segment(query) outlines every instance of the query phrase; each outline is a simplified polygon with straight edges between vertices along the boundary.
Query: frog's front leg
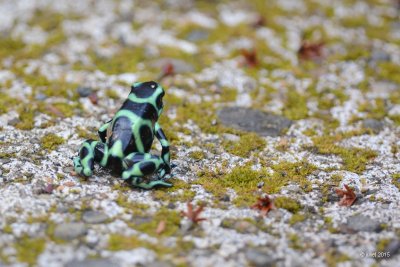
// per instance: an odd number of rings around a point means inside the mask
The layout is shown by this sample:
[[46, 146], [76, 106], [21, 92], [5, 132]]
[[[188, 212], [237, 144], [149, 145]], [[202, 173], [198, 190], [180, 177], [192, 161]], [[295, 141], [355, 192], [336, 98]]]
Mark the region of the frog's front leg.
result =
[[122, 173], [122, 178], [128, 181], [134, 186], [145, 189], [150, 189], [157, 186], [164, 186], [169, 187], [173, 185], [162, 180], [155, 180], [147, 183], [143, 181], [142, 176], [150, 175], [163, 168], [165, 164], [162, 158], [158, 156], [147, 153], [142, 153], [136, 152], [130, 154], [123, 159], [122, 165], [124, 170]]
[[98, 131], [98, 134], [102, 142], [104, 143], [106, 142], [107, 132], [108, 129], [110, 124], [111, 124], [112, 120], [112, 119], [110, 120], [101, 126]]
[[161, 156], [161, 158], [164, 163], [164, 165], [159, 170], [159, 175], [161, 178], [170, 173], [171, 172], [170, 159], [170, 146], [168, 141], [163, 131], [158, 122], [155, 125], [155, 132], [156, 136], [160, 143], [162, 147]]
[[100, 162], [104, 155], [104, 151], [105, 145], [101, 142], [93, 140], [87, 140], [83, 142], [79, 151], [79, 156], [74, 158], [73, 160], [75, 172], [81, 175], [87, 176], [91, 176], [93, 172], [94, 166], [94, 162]]

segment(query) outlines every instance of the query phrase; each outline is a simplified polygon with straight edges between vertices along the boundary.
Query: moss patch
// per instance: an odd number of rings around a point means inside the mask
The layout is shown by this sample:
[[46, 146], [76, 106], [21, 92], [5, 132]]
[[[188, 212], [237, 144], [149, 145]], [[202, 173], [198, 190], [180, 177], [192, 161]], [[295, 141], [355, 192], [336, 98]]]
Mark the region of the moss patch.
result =
[[158, 225], [161, 221], [165, 221], [166, 225], [165, 226], [165, 230], [159, 235], [166, 236], [170, 236], [174, 235], [178, 232], [181, 219], [180, 215], [177, 211], [164, 208], [160, 208], [156, 213], [152, 215], [152, 221], [139, 224], [129, 224], [129, 226], [139, 231], [147, 234], [153, 236], [157, 236], [156, 230]]
[[26, 106], [24, 105], [18, 109], [19, 115], [19, 119], [20, 121], [14, 126], [17, 128], [23, 130], [29, 130], [33, 129], [34, 125], [34, 121], [35, 113], [34, 108], [31, 106]]
[[374, 151], [369, 149], [353, 148], [346, 148], [338, 145], [335, 143], [342, 140], [345, 138], [349, 137], [349, 134], [344, 133], [336, 135], [324, 136], [313, 137], [314, 146], [306, 148], [317, 153], [322, 154], [332, 154], [337, 155], [341, 157], [343, 161], [344, 169], [353, 172], [360, 174], [365, 170], [366, 166], [370, 160], [374, 159], [378, 154]]
[[25, 236], [16, 242], [15, 246], [17, 259], [18, 261], [27, 263], [30, 266], [34, 266], [36, 263], [38, 257], [44, 250], [46, 245], [46, 241], [44, 239], [36, 238], [31, 238], [27, 236]]
[[392, 184], [395, 185], [400, 191], [400, 173], [396, 173], [398, 174], [393, 174], [392, 177]]
[[228, 152], [235, 155], [246, 158], [250, 156], [251, 152], [258, 151], [264, 148], [266, 144], [265, 140], [256, 134], [254, 133], [246, 133], [242, 135], [241, 135], [240, 139], [238, 142], [226, 141], [223, 142], [223, 145], [227, 151]]
[[41, 141], [41, 146], [45, 149], [52, 150], [56, 149], [59, 145], [63, 144], [66, 141], [61, 137], [57, 136], [56, 134], [50, 133], [41, 138], [40, 143]]
[[307, 99], [305, 95], [299, 93], [294, 89], [290, 88], [287, 90], [289, 90], [286, 96], [286, 99], [283, 111], [284, 116], [292, 120], [298, 120], [307, 118], [308, 116]]
[[228, 188], [234, 189], [237, 194], [237, 198], [234, 201], [236, 205], [241, 206], [247, 206], [255, 202], [256, 198], [255, 190], [257, 189], [257, 184], [265, 179], [266, 175], [266, 171], [258, 171], [252, 170], [250, 166], [239, 166], [232, 169], [231, 172], [223, 176], [221, 174], [206, 172], [199, 173], [200, 178], [195, 182], [202, 185], [205, 189], [213, 194], [217, 199], [221, 198], [225, 195]]
[[297, 213], [301, 208], [301, 206], [299, 202], [298, 202], [294, 199], [288, 197], [282, 196], [278, 197], [277, 196], [274, 200], [274, 203], [275, 207], [285, 209], [292, 213]]

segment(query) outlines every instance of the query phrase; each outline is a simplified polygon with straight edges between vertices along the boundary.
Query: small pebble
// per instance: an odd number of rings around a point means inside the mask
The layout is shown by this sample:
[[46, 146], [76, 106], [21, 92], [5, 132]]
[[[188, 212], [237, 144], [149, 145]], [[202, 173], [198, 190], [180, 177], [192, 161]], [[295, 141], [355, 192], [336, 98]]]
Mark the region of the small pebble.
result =
[[87, 97], [92, 93], [92, 89], [88, 87], [79, 87], [78, 86], [77, 91], [80, 97]]
[[100, 211], [85, 211], [82, 216], [82, 220], [87, 223], [94, 224], [96, 224], [104, 222], [108, 219], [108, 216], [104, 213]]

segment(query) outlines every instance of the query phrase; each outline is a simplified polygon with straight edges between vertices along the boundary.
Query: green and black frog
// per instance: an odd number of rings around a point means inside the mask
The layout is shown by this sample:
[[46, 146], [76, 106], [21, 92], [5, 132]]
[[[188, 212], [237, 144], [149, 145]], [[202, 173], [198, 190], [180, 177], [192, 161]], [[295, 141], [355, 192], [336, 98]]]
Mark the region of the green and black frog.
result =
[[[79, 174], [83, 175], [87, 177], [92, 175], [95, 161], [102, 166], [110, 169], [134, 186], [146, 189], [150, 189], [156, 186], [164, 186], [168, 187], [172, 185], [164, 180], [171, 171], [169, 145], [169, 143], [158, 121], [163, 109], [163, 97], [165, 93], [163, 88], [157, 82], [149, 81], [151, 82], [135, 83], [131, 86], [131, 90], [127, 100], [123, 104], [112, 119], [99, 128], [98, 133], [101, 141], [87, 140], [82, 144], [79, 152], [79, 156], [73, 159], [75, 171]], [[149, 153], [155, 136], [162, 146], [161, 156], [155, 155]], [[159, 179], [146, 182], [142, 177], [156, 173]]]

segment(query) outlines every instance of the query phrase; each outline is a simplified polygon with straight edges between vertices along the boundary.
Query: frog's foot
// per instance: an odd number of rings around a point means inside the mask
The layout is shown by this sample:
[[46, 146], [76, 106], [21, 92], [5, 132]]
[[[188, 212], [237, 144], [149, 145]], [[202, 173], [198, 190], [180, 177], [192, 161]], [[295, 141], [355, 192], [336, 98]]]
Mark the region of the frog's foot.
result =
[[[136, 153], [138, 152], [130, 154], [124, 158], [123, 165], [124, 170], [122, 173], [122, 178], [128, 181], [134, 186], [146, 189], [150, 189], [159, 186], [164, 186], [169, 187], [173, 185], [164, 181], [160, 175], [160, 171], [164, 177], [165, 173], [162, 160], [160, 157], [146, 153]], [[158, 173], [159, 179], [145, 183], [141, 177], [153, 174]]]
[[91, 140], [86, 140], [82, 145], [79, 151], [79, 156], [74, 158], [73, 160], [75, 172], [81, 175], [83, 175], [87, 177], [92, 175], [93, 174], [94, 164], [95, 159], [99, 158], [100, 155], [98, 149], [96, 149], [96, 145], [101, 144], [97, 141]]
[[153, 188], [161, 186], [162, 187], [170, 187], [173, 185], [162, 180], [157, 180], [151, 181], [147, 183], [142, 181], [141, 177], [132, 177], [131, 184], [136, 187], [138, 187], [144, 189], [153, 189]]

